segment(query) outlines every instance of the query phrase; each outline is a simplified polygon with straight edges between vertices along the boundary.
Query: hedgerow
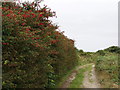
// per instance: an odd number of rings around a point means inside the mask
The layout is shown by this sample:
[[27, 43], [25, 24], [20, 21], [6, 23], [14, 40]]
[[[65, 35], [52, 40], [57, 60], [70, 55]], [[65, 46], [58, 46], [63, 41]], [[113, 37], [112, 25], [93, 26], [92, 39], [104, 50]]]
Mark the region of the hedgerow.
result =
[[10, 2], [6, 2], [2, 3], [2, 36], [2, 48], [3, 48], [2, 52], [3, 78], [2, 84], [3, 88], [45, 88], [54, 87], [57, 81], [59, 81], [64, 74], [65, 73], [69, 70], [73, 68], [77, 63], [77, 57], [74, 45], [74, 40], [72, 40], [64, 36], [63, 32], [57, 30], [59, 27], [51, 22], [53, 21], [49, 20], [50, 17], [54, 17], [56, 16], [55, 12], [51, 11], [47, 6], [40, 7], [40, 2], [39, 1], [35, 2], [29, 3], [28, 2], [20, 4], [18, 4]]

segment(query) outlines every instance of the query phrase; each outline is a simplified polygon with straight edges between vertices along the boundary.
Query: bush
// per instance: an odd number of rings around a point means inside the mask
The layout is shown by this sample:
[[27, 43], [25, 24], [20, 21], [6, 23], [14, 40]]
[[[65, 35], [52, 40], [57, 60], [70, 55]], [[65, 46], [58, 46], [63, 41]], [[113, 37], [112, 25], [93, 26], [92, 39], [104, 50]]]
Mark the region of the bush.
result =
[[22, 5], [19, 5], [15, 3], [5, 2], [3, 4], [2, 2], [3, 10], [3, 19], [2, 24], [3, 22], [2, 29], [3, 36], [2, 39], [3, 51], [2, 55], [3, 55], [2, 61], [3, 69], [3, 88], [43, 88], [54, 87], [55, 83], [62, 77], [60, 76], [67, 72], [67, 71], [75, 66], [77, 62], [77, 58], [74, 46], [74, 41], [69, 39], [65, 36], [64, 37], [63, 32], [57, 31], [58, 27], [58, 26], [52, 23], [53, 22], [49, 20], [49, 17], [54, 17], [56, 12], [52, 12], [51, 9], [47, 8], [47, 6], [42, 7], [44, 8], [39, 7], [39, 3], [38, 2], [26, 3], [22, 3]]
[[105, 51], [103, 50], [99, 50], [96, 52], [100, 55], [104, 56], [105, 55]]
[[120, 47], [116, 46], [112, 46], [104, 50], [112, 53], [118, 53], [119, 55], [120, 51]]
[[[118, 55], [114, 53], [108, 53], [104, 56], [98, 56], [98, 57], [96, 61], [96, 69], [99, 73], [104, 72], [109, 76], [109, 82], [112, 82], [110, 83], [111, 85], [116, 83], [117, 85], [118, 83], [118, 79], [119, 81], [118, 76], [119, 76], [118, 73]], [[107, 78], [102, 77], [106, 80], [107, 82]]]

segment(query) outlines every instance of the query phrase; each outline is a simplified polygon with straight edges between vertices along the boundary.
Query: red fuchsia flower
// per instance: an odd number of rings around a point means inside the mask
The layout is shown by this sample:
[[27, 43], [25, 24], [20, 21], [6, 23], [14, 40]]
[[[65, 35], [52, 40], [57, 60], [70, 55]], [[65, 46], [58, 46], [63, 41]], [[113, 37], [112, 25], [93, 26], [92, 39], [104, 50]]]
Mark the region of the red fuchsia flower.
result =
[[45, 12], [46, 12], [46, 9], [42, 10]]
[[36, 37], [35, 39], [40, 39], [40, 37]]
[[45, 25], [43, 23], [39, 23], [38, 25]]
[[10, 13], [13, 13], [12, 9], [11, 11], [10, 9]]
[[28, 37], [32, 37], [32, 35], [28, 35]]
[[18, 9], [18, 7], [14, 7], [17, 9]]
[[36, 15], [33, 13], [31, 13], [31, 15]]
[[32, 15], [32, 19], [33, 18], [36, 16], [33, 12], [31, 15]]
[[30, 17], [30, 15], [27, 15], [27, 17]]
[[23, 27], [26, 23], [22, 23]]
[[39, 18], [43, 16], [42, 14], [39, 14]]
[[2, 43], [2, 45], [9, 45], [9, 43]]
[[9, 14], [5, 16], [7, 16], [8, 17], [12, 15]]
[[36, 39], [34, 38], [33, 36], [32, 40]]
[[29, 28], [26, 28], [26, 31], [29, 31]]
[[27, 5], [23, 4], [24, 7]]
[[6, 10], [5, 6], [4, 8], [1, 9]]
[[29, 31], [31, 30], [28, 28], [26, 28], [27, 33]]
[[15, 13], [13, 16], [14, 17], [16, 17]]
[[25, 18], [30, 17], [30, 15], [23, 14], [22, 16]]
[[35, 40], [36, 39], [40, 39], [40, 37], [34, 37], [31, 39]]
[[32, 10], [29, 10], [29, 12], [32, 12]]
[[39, 12], [41, 12], [41, 10], [36, 11]]
[[18, 12], [19, 15], [21, 12]]
[[21, 15], [25, 18], [27, 17], [25, 14]]

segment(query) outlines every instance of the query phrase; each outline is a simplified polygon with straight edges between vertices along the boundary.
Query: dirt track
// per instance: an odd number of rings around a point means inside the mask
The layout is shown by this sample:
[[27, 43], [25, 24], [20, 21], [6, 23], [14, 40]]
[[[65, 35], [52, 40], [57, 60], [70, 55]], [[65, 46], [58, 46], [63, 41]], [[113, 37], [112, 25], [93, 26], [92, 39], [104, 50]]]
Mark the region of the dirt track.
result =
[[[95, 70], [94, 66], [96, 66], [92, 63], [90, 64], [88, 64], [81, 66], [78, 67], [74, 70], [73, 71], [71, 74], [72, 75], [69, 75], [67, 80], [64, 80], [66, 81], [62, 84], [61, 88], [69, 88], [70, 83], [74, 80], [79, 69], [84, 68], [92, 64], [92, 69], [90, 73], [90, 71], [86, 71], [85, 74], [83, 83], [82, 87], [85, 88], [100, 88], [100, 83], [99, 85], [96, 77]], [[79, 87], [78, 86], [78, 88], [79, 88]]]
[[85, 74], [83, 84], [83, 88], [100, 88], [100, 84], [98, 82], [97, 77], [95, 71], [95, 65], [93, 63], [92, 68], [92, 70], [90, 71], [85, 72]]

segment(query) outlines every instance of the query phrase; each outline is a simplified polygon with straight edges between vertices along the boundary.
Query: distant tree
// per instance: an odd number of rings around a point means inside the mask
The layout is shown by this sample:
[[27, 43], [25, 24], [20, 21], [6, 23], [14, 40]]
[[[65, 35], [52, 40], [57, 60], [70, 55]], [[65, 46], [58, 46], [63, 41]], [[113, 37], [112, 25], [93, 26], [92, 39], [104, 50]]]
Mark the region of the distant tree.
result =
[[116, 46], [112, 46], [104, 50], [106, 51], [114, 53], [120, 53], [120, 47]]
[[98, 50], [97, 53], [103, 56], [105, 55], [105, 51], [103, 50]]
[[79, 53], [83, 53], [85, 52], [81, 49], [80, 51], [79, 49]]

